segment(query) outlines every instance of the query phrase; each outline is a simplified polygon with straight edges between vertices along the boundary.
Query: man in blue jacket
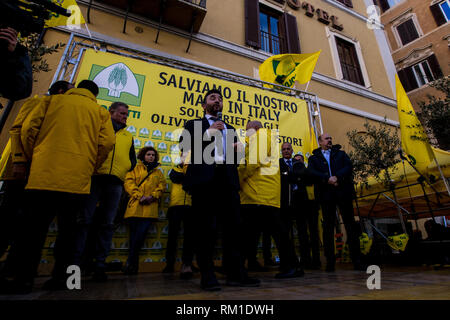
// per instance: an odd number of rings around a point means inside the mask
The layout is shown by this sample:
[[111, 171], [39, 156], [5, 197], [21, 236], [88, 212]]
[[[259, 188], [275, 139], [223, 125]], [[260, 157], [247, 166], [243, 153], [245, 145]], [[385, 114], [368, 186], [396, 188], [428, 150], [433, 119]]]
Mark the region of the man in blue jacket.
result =
[[315, 196], [319, 201], [322, 208], [323, 218], [323, 233], [324, 253], [327, 260], [326, 271], [331, 272], [335, 271], [335, 260], [334, 231], [336, 220], [336, 209], [338, 208], [344, 222], [350, 253], [354, 266], [355, 270], [365, 270], [363, 265], [360, 260], [360, 250], [358, 232], [354, 217], [353, 204], [354, 193], [352, 164], [350, 159], [346, 153], [340, 150], [341, 146], [332, 144], [332, 137], [325, 133], [318, 137], [320, 148], [314, 150], [312, 155], [309, 159], [308, 169], [313, 176], [315, 181]]

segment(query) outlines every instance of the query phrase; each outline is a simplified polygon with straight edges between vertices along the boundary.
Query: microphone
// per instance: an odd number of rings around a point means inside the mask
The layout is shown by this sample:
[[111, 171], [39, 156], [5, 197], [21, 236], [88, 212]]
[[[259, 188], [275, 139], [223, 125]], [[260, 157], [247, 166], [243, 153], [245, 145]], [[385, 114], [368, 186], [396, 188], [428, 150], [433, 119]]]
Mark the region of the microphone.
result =
[[222, 121], [222, 112], [220, 111], [218, 112], [217, 113], [217, 118], [218, 120], [216, 121]]

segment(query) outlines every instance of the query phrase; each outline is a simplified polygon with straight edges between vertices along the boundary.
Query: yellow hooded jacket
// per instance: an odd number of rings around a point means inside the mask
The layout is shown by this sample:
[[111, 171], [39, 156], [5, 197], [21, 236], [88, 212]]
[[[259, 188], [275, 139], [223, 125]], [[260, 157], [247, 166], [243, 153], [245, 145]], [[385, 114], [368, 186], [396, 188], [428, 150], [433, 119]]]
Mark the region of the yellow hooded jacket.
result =
[[[159, 201], [155, 201], [148, 205], [143, 205], [138, 202], [144, 196], [152, 196], [159, 200], [161, 197], [166, 187], [166, 181], [163, 174], [159, 168], [159, 166], [153, 169], [147, 178], [148, 173], [147, 168], [140, 160], [132, 171], [127, 173], [125, 178], [124, 187], [130, 197], [125, 214], [124, 218], [136, 217], [141, 218], [158, 218], [158, 207]], [[141, 185], [144, 178], [145, 180]]]
[[108, 154], [114, 146], [115, 138], [109, 112], [97, 104], [95, 96], [88, 89], [74, 88], [61, 95], [55, 95], [43, 100], [32, 110], [23, 123], [21, 131], [21, 141], [26, 159], [31, 162], [30, 173], [26, 189], [46, 190], [82, 194], [90, 194], [91, 175], [105, 160]]
[[280, 186], [279, 157], [277, 145], [277, 137], [268, 129], [261, 128], [254, 134], [246, 138], [245, 159], [245, 163], [240, 165], [238, 169], [241, 189], [240, 194], [241, 204], [250, 204], [270, 206], [280, 208]]

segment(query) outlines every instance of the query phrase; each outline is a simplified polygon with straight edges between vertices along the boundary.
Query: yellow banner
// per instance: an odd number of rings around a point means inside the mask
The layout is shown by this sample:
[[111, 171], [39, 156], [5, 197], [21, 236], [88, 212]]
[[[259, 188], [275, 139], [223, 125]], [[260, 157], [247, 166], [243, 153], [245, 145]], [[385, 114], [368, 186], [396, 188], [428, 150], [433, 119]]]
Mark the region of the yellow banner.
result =
[[114, 54], [88, 50], [84, 55], [77, 79], [77, 83], [84, 79], [90, 79], [96, 82], [100, 89], [97, 99], [100, 104], [109, 109], [111, 102], [120, 101], [129, 105], [128, 131], [134, 135], [136, 149], [150, 145], [155, 147], [160, 152], [160, 161], [166, 174], [174, 163], [174, 154], [178, 156], [177, 143], [181, 130], [187, 120], [203, 117], [202, 98], [206, 92], [214, 87], [221, 90], [224, 99], [223, 120], [236, 128], [242, 141], [244, 141], [246, 124], [250, 120], [260, 120], [265, 128], [279, 129], [279, 143], [290, 142], [296, 152], [300, 151], [304, 154], [310, 150], [310, 133], [307, 106], [305, 101], [294, 97], [201, 75]]
[[[213, 87], [221, 90], [224, 99], [223, 120], [236, 128], [241, 139], [244, 143], [246, 123], [250, 120], [260, 120], [265, 128], [279, 129], [279, 143], [288, 142], [292, 143], [294, 151], [305, 153], [309, 151], [311, 143], [307, 105], [305, 101], [294, 97], [198, 74], [109, 53], [87, 50], [83, 57], [77, 77], [77, 83], [84, 79], [90, 79], [96, 82], [100, 89], [97, 99], [99, 104], [107, 108], [115, 101], [121, 101], [129, 105], [128, 131], [133, 134], [136, 150], [146, 146], [154, 146], [160, 154], [160, 164], [169, 185], [162, 199], [159, 214], [160, 221], [155, 226], [157, 235], [156, 239], [148, 238], [150, 248], [155, 247], [155, 241], [159, 241], [164, 248], [167, 227], [166, 214], [170, 199], [169, 192], [171, 185], [168, 173], [179, 155], [178, 140], [184, 125], [187, 120], [203, 117], [202, 99], [204, 94]], [[164, 261], [164, 257], [155, 250], [151, 249], [146, 256], [149, 261]], [[121, 234], [116, 233], [115, 238], [120, 239]]]

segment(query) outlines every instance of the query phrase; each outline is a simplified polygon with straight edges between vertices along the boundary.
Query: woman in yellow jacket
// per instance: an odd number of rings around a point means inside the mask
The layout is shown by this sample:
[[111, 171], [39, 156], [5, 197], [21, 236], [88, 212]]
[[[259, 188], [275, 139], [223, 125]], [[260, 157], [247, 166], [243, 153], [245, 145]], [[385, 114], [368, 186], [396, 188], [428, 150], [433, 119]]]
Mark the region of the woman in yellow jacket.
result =
[[158, 167], [159, 154], [153, 147], [145, 147], [140, 150], [137, 158], [140, 160], [133, 171], [127, 173], [124, 184], [125, 189], [130, 197], [124, 217], [129, 223], [130, 238], [129, 241], [129, 253], [127, 262], [123, 273], [130, 274], [137, 274], [139, 265], [139, 252], [144, 243], [149, 227], [155, 222], [158, 217], [158, 207], [159, 201], [166, 187], [166, 181], [161, 171]]

